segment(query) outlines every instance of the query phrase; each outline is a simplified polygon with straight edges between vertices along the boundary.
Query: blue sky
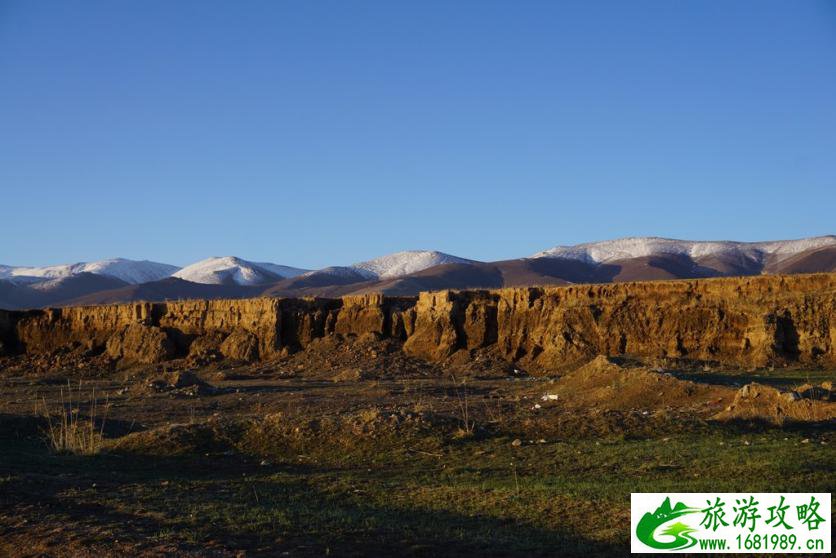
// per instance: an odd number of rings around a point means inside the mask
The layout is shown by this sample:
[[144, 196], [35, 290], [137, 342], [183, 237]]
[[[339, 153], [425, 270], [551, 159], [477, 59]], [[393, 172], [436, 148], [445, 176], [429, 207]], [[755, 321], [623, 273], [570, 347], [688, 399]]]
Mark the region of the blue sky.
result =
[[309, 267], [350, 263], [403, 249], [436, 249], [485, 261], [523, 256], [552, 246], [635, 235], [699, 239], [762, 240], [836, 233], [836, 3], [825, 1], [524, 1], [322, 2], [0, 1], [0, 264], [33, 265], [114, 257], [147, 258], [181, 265], [216, 254]]

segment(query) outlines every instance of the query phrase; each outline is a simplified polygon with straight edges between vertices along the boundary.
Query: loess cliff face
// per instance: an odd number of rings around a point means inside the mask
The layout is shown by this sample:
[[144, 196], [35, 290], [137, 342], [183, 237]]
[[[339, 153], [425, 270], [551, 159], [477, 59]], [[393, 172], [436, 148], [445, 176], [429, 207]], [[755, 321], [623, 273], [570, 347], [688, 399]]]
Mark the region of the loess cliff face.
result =
[[305, 348], [313, 340], [331, 335], [371, 335], [402, 340], [405, 353], [438, 362], [461, 350], [493, 349], [506, 359], [532, 371], [561, 370], [600, 355], [684, 359], [750, 367], [781, 363], [836, 365], [836, 274], [798, 275], [508, 289], [492, 291], [444, 291], [423, 293], [417, 297], [391, 297], [373, 294], [331, 299], [283, 299], [269, 298], [128, 304], [24, 311], [0, 311], [0, 353], [46, 354], [70, 348], [107, 353], [112, 359], [127, 363], [152, 363], [210, 349], [235, 360], [266, 360]]

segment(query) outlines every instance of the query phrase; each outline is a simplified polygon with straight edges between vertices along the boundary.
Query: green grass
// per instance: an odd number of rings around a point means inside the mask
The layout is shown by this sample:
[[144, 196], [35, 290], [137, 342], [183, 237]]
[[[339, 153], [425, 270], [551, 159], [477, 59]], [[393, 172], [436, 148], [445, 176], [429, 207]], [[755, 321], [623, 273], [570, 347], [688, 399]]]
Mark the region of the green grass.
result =
[[0, 470], [9, 473], [0, 484], [0, 497], [9, 501], [43, 498], [52, 502], [47, 515], [58, 521], [95, 520], [120, 540], [171, 542], [183, 549], [247, 549], [252, 555], [271, 554], [282, 548], [297, 554], [460, 554], [609, 555], [627, 552], [630, 492], [749, 491], [833, 491], [836, 457], [827, 432], [768, 430], [747, 432], [716, 427], [705, 431], [684, 433], [663, 439], [627, 440], [587, 439], [513, 447], [508, 437], [471, 438], [434, 446], [441, 457], [407, 451], [385, 439], [385, 447], [361, 444], [345, 454], [326, 440], [311, 442], [303, 459], [294, 453], [270, 455], [270, 465], [260, 466], [258, 456], [226, 455], [197, 455], [174, 458], [103, 455], [89, 457], [52, 455], [30, 443], [0, 454]]

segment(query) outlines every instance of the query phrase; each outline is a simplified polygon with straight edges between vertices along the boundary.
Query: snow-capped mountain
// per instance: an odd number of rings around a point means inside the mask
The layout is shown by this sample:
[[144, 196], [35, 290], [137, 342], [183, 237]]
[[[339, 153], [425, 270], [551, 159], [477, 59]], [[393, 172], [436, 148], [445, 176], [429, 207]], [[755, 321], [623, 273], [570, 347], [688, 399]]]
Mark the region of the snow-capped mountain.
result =
[[333, 266], [309, 272], [305, 276], [327, 276], [346, 279], [352, 279], [357, 281], [364, 280], [386, 279], [404, 276], [414, 273], [439, 265], [453, 263], [478, 263], [471, 260], [436, 251], [428, 251], [414, 250], [398, 252], [348, 266]]
[[836, 234], [796, 240], [760, 242], [690, 241], [651, 237], [636, 237], [551, 248], [530, 257], [491, 262], [479, 262], [435, 251], [403, 251], [347, 266], [335, 266], [312, 271], [265, 262], [253, 262], [230, 256], [210, 258], [182, 268], [156, 262], [115, 259], [86, 263], [39, 267], [0, 266], [0, 308], [29, 308], [70, 304], [99, 304], [140, 300], [203, 299], [266, 296], [296, 297], [313, 296], [330, 297], [377, 292], [400, 296], [415, 295], [420, 292], [450, 289], [487, 289], [544, 285], [685, 279], [767, 274], [836, 273]]
[[209, 284], [221, 284], [254, 285], [270, 283], [305, 273], [307, 270], [289, 267], [276, 264], [251, 262], [232, 256], [212, 257], [187, 266], [172, 274], [173, 277], [196, 283]]
[[399, 252], [347, 266], [332, 266], [309, 272], [301, 276], [299, 281], [295, 281], [294, 285], [303, 285], [307, 288], [340, 285], [389, 279], [401, 277], [443, 264], [458, 263], [472, 264], [478, 262], [435, 251], [416, 251]]
[[658, 255], [678, 255], [687, 256], [695, 260], [708, 257], [741, 258], [762, 264], [770, 259], [775, 263], [805, 251], [832, 246], [836, 246], [836, 236], [831, 235], [797, 240], [756, 242], [712, 241], [690, 241], [651, 237], [631, 237], [607, 241], [587, 243], [570, 246], [559, 246], [534, 254], [531, 258], [562, 258], [579, 260], [591, 263], [600, 263]]
[[266, 262], [255, 262], [254, 265], [267, 270], [281, 277], [286, 278], [294, 277], [300, 275], [309, 271], [309, 270]]
[[83, 273], [91, 273], [116, 278], [131, 284], [135, 284], [158, 280], [167, 277], [180, 268], [172, 265], [144, 260], [139, 261], [117, 258], [90, 262], [39, 267], [28, 267], [0, 266], [0, 279], [8, 279], [20, 284], [34, 283], [46, 280], [73, 276]]
[[471, 260], [436, 251], [427, 251], [413, 250], [399, 252], [355, 264], [350, 267], [358, 271], [367, 273], [370, 278], [384, 279], [403, 276], [421, 271], [434, 266], [453, 263], [477, 263]]

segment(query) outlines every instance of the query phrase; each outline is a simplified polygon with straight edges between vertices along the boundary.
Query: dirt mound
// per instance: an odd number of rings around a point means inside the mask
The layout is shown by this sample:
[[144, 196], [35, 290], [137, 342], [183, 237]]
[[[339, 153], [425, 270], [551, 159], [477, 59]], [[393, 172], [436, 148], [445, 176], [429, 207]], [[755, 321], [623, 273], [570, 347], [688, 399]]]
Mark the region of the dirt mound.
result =
[[284, 413], [273, 413], [250, 423], [251, 430], [269, 432], [272, 436], [283, 437], [306, 438], [327, 434], [329, 439], [341, 434], [354, 439], [362, 437], [372, 437], [428, 430], [448, 431], [456, 425], [454, 418], [429, 412], [416, 412], [403, 409], [383, 409], [376, 406], [346, 413], [325, 415], [314, 418], [306, 418], [296, 419]]
[[208, 421], [208, 422], [189, 424], [172, 424], [139, 432], [132, 433], [122, 437], [107, 441], [106, 449], [111, 452], [118, 453], [138, 453], [150, 455], [172, 456], [199, 453], [215, 453], [229, 451], [234, 445], [234, 441], [240, 434], [240, 430], [235, 423], [220, 421]]
[[612, 360], [603, 355], [598, 355], [588, 363], [575, 370], [573, 374], [567, 374], [567, 377], [582, 378], [602, 377], [607, 374], [611, 375], [621, 372], [624, 368]]
[[656, 409], [673, 407], [703, 410], [729, 401], [733, 392], [727, 388], [705, 385], [679, 379], [671, 375], [641, 367], [623, 367], [603, 356], [598, 356], [590, 362], [576, 370], [561, 377], [555, 388], [561, 400], [571, 407], [593, 407], [599, 409], [621, 410], [640, 409]]
[[758, 420], [780, 425], [786, 422], [814, 422], [831, 421], [836, 419], [836, 403], [831, 402], [834, 394], [829, 381], [821, 386], [803, 386], [797, 390], [782, 392], [775, 388], [752, 382], [738, 390], [731, 405], [715, 417], [720, 420]]
[[239, 450], [243, 453], [280, 459], [290, 458], [294, 460], [300, 455], [307, 460], [333, 460], [338, 454], [340, 461], [353, 462], [357, 459], [375, 458], [383, 453], [408, 451], [418, 445], [422, 451], [429, 451], [442, 445], [444, 439], [452, 437], [457, 429], [457, 422], [453, 417], [427, 412], [370, 407], [340, 414], [327, 414], [315, 417], [301, 417], [285, 413], [275, 413], [248, 422], [238, 444]]
[[459, 425], [455, 418], [428, 412], [416, 412], [400, 409], [387, 410], [373, 407], [347, 413], [323, 415], [314, 418], [281, 412], [268, 414], [258, 418], [227, 420], [216, 418], [202, 423], [172, 424], [126, 435], [107, 442], [107, 451], [151, 455], [182, 455], [192, 453], [238, 453], [257, 456], [294, 457], [300, 454], [328, 455], [337, 447], [345, 451], [388, 450], [419, 439], [424, 445], [454, 434]]

